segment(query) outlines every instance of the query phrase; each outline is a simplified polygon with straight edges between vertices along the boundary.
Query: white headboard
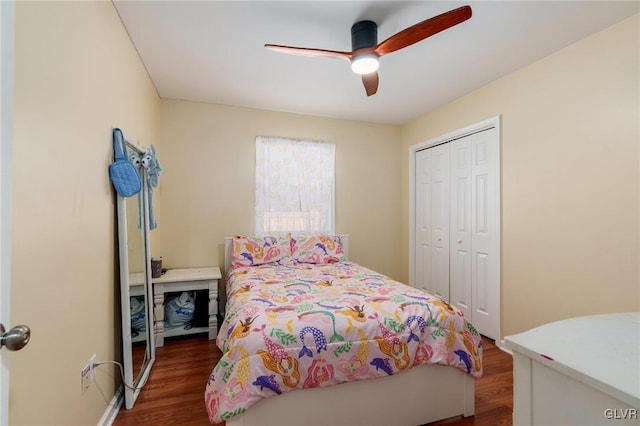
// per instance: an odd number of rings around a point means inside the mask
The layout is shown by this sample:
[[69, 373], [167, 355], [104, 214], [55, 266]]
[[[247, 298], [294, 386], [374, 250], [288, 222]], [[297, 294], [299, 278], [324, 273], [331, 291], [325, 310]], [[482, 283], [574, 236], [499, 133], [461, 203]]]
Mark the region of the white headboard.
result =
[[[224, 237], [224, 275], [226, 275], [231, 268], [231, 245], [233, 237]], [[348, 261], [349, 257], [349, 248], [348, 250], [349, 242], [349, 235], [342, 234], [338, 234], [342, 245], [345, 257]]]

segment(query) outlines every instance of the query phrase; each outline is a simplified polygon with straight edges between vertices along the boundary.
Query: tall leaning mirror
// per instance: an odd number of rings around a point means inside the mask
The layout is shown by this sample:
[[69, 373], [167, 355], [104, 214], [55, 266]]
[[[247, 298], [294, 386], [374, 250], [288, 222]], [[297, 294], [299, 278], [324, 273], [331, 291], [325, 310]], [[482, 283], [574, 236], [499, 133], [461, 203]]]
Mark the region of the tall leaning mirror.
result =
[[[140, 175], [142, 186], [142, 190], [136, 195], [127, 198], [117, 195], [118, 237], [119, 242], [120, 274], [123, 349], [125, 408], [129, 409], [133, 406], [140, 391], [147, 379], [155, 358], [155, 343], [153, 337], [153, 304], [151, 277], [150, 252], [148, 180], [145, 175], [146, 171], [143, 167], [136, 167]], [[126, 145], [133, 158], [144, 155], [146, 149], [127, 141]]]

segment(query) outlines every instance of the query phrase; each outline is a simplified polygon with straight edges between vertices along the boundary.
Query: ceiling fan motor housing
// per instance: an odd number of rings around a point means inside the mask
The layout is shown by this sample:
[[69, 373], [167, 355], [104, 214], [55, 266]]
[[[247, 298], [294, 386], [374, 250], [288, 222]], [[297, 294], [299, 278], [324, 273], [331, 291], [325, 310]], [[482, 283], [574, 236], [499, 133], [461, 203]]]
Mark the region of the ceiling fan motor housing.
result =
[[355, 51], [359, 49], [373, 47], [377, 45], [377, 25], [374, 21], [364, 20], [366, 21], [361, 21], [354, 24], [351, 29], [352, 46], [352, 50]]

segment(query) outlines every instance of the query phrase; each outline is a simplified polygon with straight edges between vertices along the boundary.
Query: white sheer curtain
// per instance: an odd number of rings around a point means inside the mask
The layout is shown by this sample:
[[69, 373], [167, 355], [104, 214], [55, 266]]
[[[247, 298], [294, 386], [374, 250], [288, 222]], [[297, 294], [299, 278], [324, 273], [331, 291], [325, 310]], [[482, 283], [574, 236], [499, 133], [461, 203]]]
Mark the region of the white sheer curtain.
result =
[[256, 164], [255, 233], [259, 235], [281, 233], [334, 233], [335, 144], [328, 142], [309, 141], [259, 136], [256, 140]]

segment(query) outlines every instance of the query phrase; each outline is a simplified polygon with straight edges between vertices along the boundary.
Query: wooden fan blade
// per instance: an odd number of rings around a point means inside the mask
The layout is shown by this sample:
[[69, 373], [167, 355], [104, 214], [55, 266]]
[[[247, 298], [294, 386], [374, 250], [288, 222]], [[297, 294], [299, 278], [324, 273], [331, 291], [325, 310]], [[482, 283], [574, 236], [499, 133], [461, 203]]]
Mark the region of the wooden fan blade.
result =
[[306, 48], [269, 44], [265, 44], [264, 48], [283, 53], [309, 57], [320, 58], [342, 59], [350, 61], [352, 57], [352, 52], [346, 52], [312, 48]]
[[362, 75], [362, 79], [367, 95], [370, 96], [374, 95], [377, 91], [378, 86], [379, 82], [379, 77], [377, 72], [373, 72], [371, 73]]
[[416, 24], [399, 32], [382, 42], [375, 48], [375, 52], [381, 56], [391, 53], [411, 45], [422, 40], [467, 20], [472, 16], [472, 11], [470, 6], [464, 6], [459, 8], [449, 11]]

